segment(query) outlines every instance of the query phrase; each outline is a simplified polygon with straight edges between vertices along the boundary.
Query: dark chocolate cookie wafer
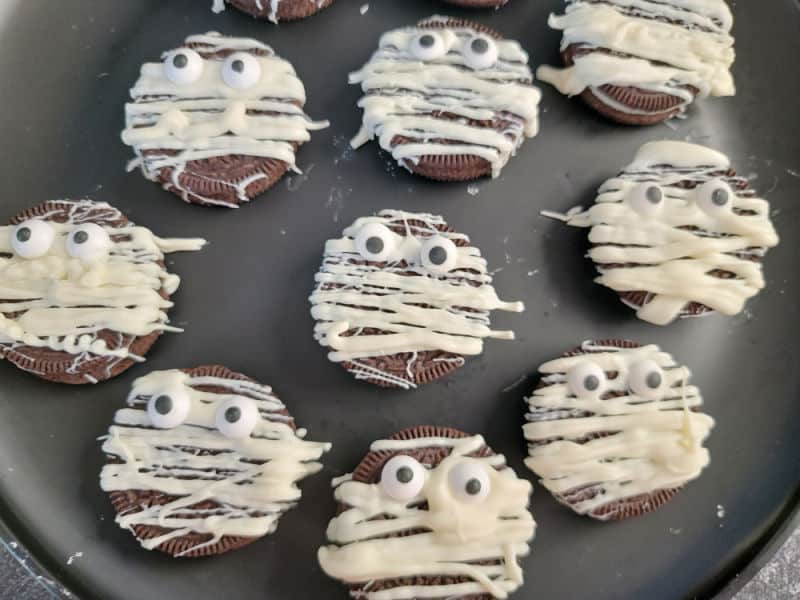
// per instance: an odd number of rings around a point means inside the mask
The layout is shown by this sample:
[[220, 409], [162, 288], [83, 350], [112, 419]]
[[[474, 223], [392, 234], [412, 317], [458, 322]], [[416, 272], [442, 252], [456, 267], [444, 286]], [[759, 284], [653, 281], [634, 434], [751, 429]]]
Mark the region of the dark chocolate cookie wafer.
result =
[[332, 4], [333, 0], [214, 0], [214, 12], [219, 12], [224, 9], [224, 2], [256, 18], [268, 19], [273, 22], [297, 20], [313, 15]]
[[376, 216], [359, 219], [344, 231], [344, 237], [327, 242], [322, 267], [316, 277], [317, 285], [310, 299], [315, 324], [315, 339], [330, 350], [329, 359], [341, 364], [357, 378], [384, 387], [413, 388], [446, 375], [464, 364], [465, 356], [480, 354], [485, 337], [513, 339], [513, 332], [490, 330], [489, 311], [493, 309], [522, 311], [522, 303], [509, 303], [499, 300], [491, 284], [492, 280], [478, 249], [470, 246], [468, 237], [455, 231], [440, 217], [428, 214], [386, 210]]
[[586, 341], [578, 348], [542, 365], [539, 369], [541, 380], [528, 402], [527, 424], [522, 427], [530, 448], [526, 465], [540, 476], [542, 484], [562, 503], [578, 513], [602, 520], [617, 520], [652, 512], [670, 500], [687, 482], [697, 477], [709, 461], [708, 451], [702, 446], [714, 423], [712, 418], [698, 411], [703, 402], [697, 388], [688, 384], [689, 369], [676, 363], [672, 357], [654, 345], [644, 346], [625, 340]]
[[118, 411], [102, 447], [109, 460], [101, 473], [101, 488], [109, 494], [117, 514], [116, 521], [121, 527], [131, 530], [145, 549], [156, 549], [177, 557], [195, 557], [219, 554], [242, 547], [275, 530], [280, 516], [301, 498], [296, 482], [322, 468], [317, 461], [331, 445], [305, 441], [282, 402], [273, 394], [271, 388], [219, 365], [189, 369], [154, 372], [135, 381], [126, 408]]
[[[523, 584], [518, 558], [527, 554], [536, 525], [527, 507], [531, 490], [530, 483], [517, 478], [502, 456], [494, 453], [479, 435], [471, 436], [455, 429], [429, 426], [406, 429], [386, 439], [375, 442], [351, 475], [338, 482], [335, 493], [340, 509], [328, 528], [329, 546], [321, 548], [318, 555], [323, 571], [348, 585], [351, 596], [368, 600], [385, 596], [390, 591], [402, 597], [412, 597], [412, 589], [421, 597], [482, 600], [504, 596]], [[380, 556], [382, 561], [366, 560], [366, 556]]]
[[140, 77], [131, 92], [133, 102], [126, 105], [126, 128], [122, 135], [123, 141], [133, 147], [137, 157], [130, 166], [139, 167], [144, 175], [187, 202], [204, 205], [235, 207], [270, 188], [290, 169], [295, 169], [296, 149], [310, 138], [310, 131], [326, 127], [328, 122], [313, 122], [303, 111], [306, 91], [290, 63], [276, 56], [271, 48], [255, 40], [225, 37], [215, 33], [189, 36], [182, 47], [166, 53], [162, 63], [145, 63]]
[[181, 331], [168, 326], [167, 310], [173, 305], [168, 298], [178, 288], [179, 278], [167, 272], [163, 253], [184, 250], [198, 250], [205, 244], [203, 240], [168, 240], [158, 238], [147, 229], [135, 226], [117, 209], [105, 203], [86, 200], [49, 201], [24, 211], [12, 218], [0, 236], [0, 278], [8, 295], [0, 298], [0, 356], [23, 370], [50, 381], [72, 384], [96, 383], [114, 377], [141, 360], [163, 331]]
[[483, 25], [460, 19], [432, 17], [410, 27], [390, 31], [382, 36], [379, 48], [362, 69], [350, 75], [350, 83], [360, 84], [365, 94], [358, 104], [364, 111], [362, 128], [351, 143], [356, 148], [377, 136], [382, 149], [391, 153], [398, 163], [412, 172], [435, 180], [462, 181], [489, 175], [496, 176], [526, 138], [537, 135], [539, 92], [532, 84], [533, 77], [528, 65], [528, 56], [516, 42], [503, 39], [499, 33]]

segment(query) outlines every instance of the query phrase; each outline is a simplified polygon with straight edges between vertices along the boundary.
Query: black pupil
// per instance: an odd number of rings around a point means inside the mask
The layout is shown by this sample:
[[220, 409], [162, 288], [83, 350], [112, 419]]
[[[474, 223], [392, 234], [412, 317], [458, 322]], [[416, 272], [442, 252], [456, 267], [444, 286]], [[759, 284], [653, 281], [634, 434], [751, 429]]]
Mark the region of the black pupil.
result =
[[429, 34], [425, 34], [420, 37], [418, 41], [419, 45], [425, 48], [429, 48], [433, 46], [435, 42], [435, 40], [433, 36]]
[[586, 390], [590, 391], [594, 391], [598, 389], [600, 383], [598, 377], [594, 375], [588, 375], [584, 380], [584, 386]]
[[655, 389], [659, 388], [662, 382], [662, 377], [660, 373], [654, 371], [648, 374], [645, 381], [647, 386], [652, 389]]
[[441, 246], [435, 246], [429, 250], [429, 259], [432, 264], [436, 265], [440, 265], [444, 264], [447, 259], [447, 252], [445, 248]]
[[646, 191], [646, 197], [648, 201], [652, 204], [657, 204], [661, 202], [663, 195], [661, 189], [655, 186], [650, 186]]
[[224, 416], [227, 422], [231, 423], [235, 423], [240, 420], [241, 414], [241, 408], [233, 406], [225, 410]]
[[384, 248], [384, 243], [382, 239], [374, 236], [367, 239], [365, 245], [368, 252], [372, 254], [378, 254], [382, 252]]
[[238, 73], [239, 73], [243, 72], [245, 66], [243, 61], [238, 59], [232, 62], [231, 65], [232, 70]]
[[728, 201], [729, 193], [724, 189], [716, 189], [712, 194], [712, 201], [715, 205], [720, 206], [724, 206]]
[[30, 228], [26, 227], [22, 227], [17, 231], [16, 235], [17, 239], [21, 242], [27, 242], [31, 237], [32, 233]]
[[488, 41], [482, 38], [477, 38], [471, 41], [471, 49], [474, 53], [479, 54], [483, 54], [487, 52], [489, 48]]
[[480, 492], [482, 487], [481, 482], [477, 479], [474, 478], [467, 481], [465, 485], [465, 491], [470, 495], [476, 495]]
[[75, 233], [73, 237], [73, 241], [77, 244], [83, 244], [88, 240], [89, 236], [86, 231], [81, 230]]
[[188, 63], [188, 57], [184, 54], [176, 54], [173, 58], [173, 65], [177, 68], [181, 69], [186, 67]]
[[402, 483], [406, 483], [410, 482], [413, 478], [413, 472], [411, 468], [404, 466], [398, 469], [396, 473], [396, 479]]
[[155, 401], [155, 408], [156, 412], [162, 415], [166, 415], [170, 413], [173, 406], [173, 402], [171, 397], [167, 395], [162, 395], [157, 397]]

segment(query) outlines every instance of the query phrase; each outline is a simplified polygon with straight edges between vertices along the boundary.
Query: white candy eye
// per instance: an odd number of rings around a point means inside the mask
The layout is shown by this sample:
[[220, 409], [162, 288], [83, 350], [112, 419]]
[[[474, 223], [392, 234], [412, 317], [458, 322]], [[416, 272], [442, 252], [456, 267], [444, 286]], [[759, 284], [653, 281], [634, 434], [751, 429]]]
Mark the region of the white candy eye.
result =
[[152, 395], [147, 404], [147, 413], [150, 421], [154, 427], [161, 429], [172, 429], [182, 424], [188, 416], [191, 403], [189, 395], [186, 389], [180, 385], [175, 387], [163, 390]]
[[604, 392], [606, 381], [606, 376], [604, 371], [597, 365], [591, 362], [583, 362], [571, 368], [567, 373], [567, 384], [569, 389], [575, 396], [582, 397], [598, 397]]
[[695, 189], [695, 196], [696, 202], [702, 210], [711, 215], [716, 215], [724, 213], [731, 212], [735, 193], [727, 183], [721, 179], [713, 179]]
[[637, 395], [648, 400], [657, 400], [662, 397], [665, 383], [662, 369], [653, 360], [643, 360], [632, 365], [629, 371], [628, 378], [628, 385], [632, 392]]
[[448, 474], [448, 481], [452, 494], [461, 501], [470, 503], [479, 502], [486, 498], [490, 492], [490, 481], [489, 476], [485, 469], [479, 464], [472, 462], [464, 462], [453, 467]]
[[444, 274], [455, 268], [457, 261], [457, 246], [449, 239], [438, 235], [426, 239], [422, 244], [420, 257], [422, 265], [429, 271], [435, 274]]
[[254, 402], [250, 399], [238, 397], [230, 399], [222, 403], [217, 409], [215, 417], [215, 424], [217, 429], [224, 435], [229, 438], [239, 439], [249, 437], [252, 433], [259, 420], [259, 412]]
[[658, 214], [661, 210], [664, 204], [664, 193], [661, 187], [651, 182], [644, 182], [635, 186], [630, 192], [628, 196], [628, 200], [632, 208], [638, 213], [643, 216], [652, 216]]
[[204, 62], [201, 56], [193, 50], [186, 48], [182, 48], [171, 51], [167, 54], [163, 61], [163, 67], [165, 76], [173, 83], [180, 85], [189, 84], [195, 82], [201, 75], [203, 70]]
[[229, 86], [236, 89], [247, 89], [258, 83], [261, 77], [261, 66], [257, 58], [250, 53], [242, 52], [236, 52], [228, 57], [225, 61], [222, 70], [222, 77], [225, 83]]
[[439, 58], [443, 56], [447, 53], [447, 48], [443, 38], [440, 34], [433, 31], [426, 31], [413, 37], [410, 44], [410, 52], [414, 58], [423, 61], [431, 61]]
[[477, 34], [466, 41], [463, 47], [463, 55], [467, 66], [475, 70], [481, 70], [490, 68], [495, 65], [498, 59], [498, 50], [495, 41], [488, 36], [481, 34]]
[[15, 227], [11, 230], [11, 245], [14, 252], [20, 257], [31, 259], [40, 257], [47, 253], [51, 247], [55, 238], [55, 231], [51, 225], [43, 220], [36, 219], [32, 219], [23, 222]]
[[393, 499], [401, 501], [408, 501], [420, 494], [426, 479], [426, 469], [417, 461], [408, 455], [396, 455], [386, 462], [381, 473], [380, 486], [383, 492]]
[[94, 223], [86, 223], [77, 227], [70, 232], [67, 239], [67, 253], [74, 258], [85, 260], [90, 260], [105, 256], [108, 252], [112, 244], [111, 238], [103, 228]]
[[355, 239], [357, 249], [363, 258], [372, 262], [384, 262], [388, 260], [394, 250], [396, 242], [396, 235], [384, 225], [380, 223], [369, 223], [360, 229]]

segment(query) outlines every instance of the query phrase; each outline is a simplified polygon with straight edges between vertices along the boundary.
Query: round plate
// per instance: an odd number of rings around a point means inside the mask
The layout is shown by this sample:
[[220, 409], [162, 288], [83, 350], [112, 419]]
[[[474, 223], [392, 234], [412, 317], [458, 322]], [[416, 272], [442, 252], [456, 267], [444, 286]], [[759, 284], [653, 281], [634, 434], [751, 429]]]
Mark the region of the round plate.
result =
[[[204, 236], [212, 242], [203, 252], [170, 256], [171, 268], [184, 278], [171, 317], [186, 333], [164, 335], [144, 363], [105, 385], [70, 387], [46, 383], [0, 363], [0, 493], [3, 521], [53, 576], [80, 597], [109, 599], [253, 597], [278, 600], [303, 597], [346, 598], [344, 588], [323, 575], [315, 558], [334, 508], [329, 479], [351, 470], [373, 441], [412, 424], [442, 424], [481, 434], [523, 477], [522, 398], [531, 390], [537, 365], [588, 338], [621, 337], [657, 343], [691, 367], [717, 425], [709, 440], [712, 465], [661, 511], [625, 522], [605, 524], [574, 516], [537, 485], [531, 505], [540, 528], [524, 565], [526, 583], [514, 598], [668, 598], [712, 595], [734, 578], [783, 526], [798, 503], [798, 458], [800, 451], [800, 374], [795, 353], [800, 327], [797, 232], [800, 227], [800, 120], [797, 113], [800, 84], [789, 62], [800, 54], [800, 13], [792, 0], [735, 3], [738, 96], [697, 102], [685, 120], [648, 128], [617, 127], [543, 85], [542, 134], [526, 143], [497, 180], [468, 185], [429, 182], [408, 174], [371, 144], [353, 152], [347, 142], [360, 126], [359, 89], [347, 85], [347, 73], [366, 62], [383, 31], [442, 11], [479, 20], [522, 42], [534, 65], [558, 62], [559, 33], [546, 27], [547, 13], [561, 10], [563, 2], [513, 0], [503, 10], [468, 13], [431, 0], [372, 0], [362, 16], [359, 2], [340, 0], [312, 19], [275, 27], [230, 10], [214, 16], [210, 0], [63, 0], [57, 3], [3, 0], [0, 25], [0, 180], [3, 184], [2, 219], [45, 199], [88, 196], [115, 204], [133, 220], [164, 236]], [[97, 479], [103, 460], [99, 442], [134, 379], [154, 369], [187, 367], [219, 362], [272, 385], [311, 438], [335, 443], [322, 472], [304, 481], [301, 505], [284, 516], [275, 534], [235, 553], [207, 560], [177, 560], [141, 549], [131, 535], [115, 526], [112, 508]], [[628, 163], [641, 143], [662, 138], [689, 140], [722, 149], [770, 202], [783, 243], [765, 261], [767, 288], [736, 318], [713, 316], [660, 328], [642, 323], [607, 290], [592, 283], [593, 267], [584, 257], [587, 234], [538, 216], [541, 209], [563, 210], [592, 201], [597, 185]], [[439, 213], [482, 249], [496, 275], [495, 286], [502, 299], [526, 301], [525, 314], [496, 313], [493, 325], [517, 331], [516, 342], [487, 341], [485, 352], [450, 377], [412, 392], [382, 390], [354, 380], [313, 341], [308, 299], [325, 243], [355, 219], [384, 207]], [[305, 175], [292, 175], [251, 204], [235, 211], [190, 207], [124, 167], [132, 152], [119, 141], [124, 104], [140, 67], [191, 34], [210, 30], [262, 39], [295, 64], [308, 89], [307, 113], [333, 122], [298, 153]]]

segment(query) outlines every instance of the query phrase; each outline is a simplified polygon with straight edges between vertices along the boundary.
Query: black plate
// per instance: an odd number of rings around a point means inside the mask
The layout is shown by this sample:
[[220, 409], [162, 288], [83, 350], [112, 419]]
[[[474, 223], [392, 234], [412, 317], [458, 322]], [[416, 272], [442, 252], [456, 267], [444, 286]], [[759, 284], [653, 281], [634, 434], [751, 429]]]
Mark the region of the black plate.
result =
[[[89, 196], [114, 203], [136, 221], [166, 236], [205, 236], [212, 242], [204, 252], [176, 256], [173, 269], [184, 277], [172, 317], [187, 333], [164, 335], [143, 365], [108, 383], [77, 388], [48, 384], [0, 363], [0, 493], [3, 521], [64, 586], [85, 598], [305, 598], [345, 598], [343, 588], [323, 575], [314, 557], [334, 508], [328, 480], [352, 469], [372, 440], [413, 424], [445, 424], [483, 434], [523, 477], [522, 399], [532, 382], [517, 380], [539, 364], [588, 337], [625, 337], [659, 344], [692, 368], [717, 424], [709, 442], [713, 462], [702, 477], [656, 514], [616, 524], [591, 523], [558, 506], [540, 486], [533, 496], [533, 512], [540, 526], [530, 556], [524, 560], [526, 584], [515, 598], [668, 598], [714, 594], [740, 573], [782, 528], [798, 505], [800, 438], [800, 375], [795, 354], [800, 331], [797, 231], [800, 226], [800, 120], [797, 113], [800, 83], [792, 62], [800, 55], [800, 13], [794, 0], [737, 3], [737, 97], [700, 102], [683, 122], [643, 129], [614, 126], [543, 85], [542, 133], [526, 144], [497, 181], [480, 181], [478, 195], [467, 194], [467, 185], [429, 183], [398, 169], [372, 145], [352, 153], [346, 143], [359, 126], [358, 90], [346, 84], [347, 72], [360, 66], [372, 52], [382, 31], [437, 12], [467, 14], [430, 0], [373, 0], [362, 17], [359, 0], [340, 0], [314, 19], [273, 27], [232, 11], [212, 15], [209, 0], [62, 0], [58, 3], [3, 0], [0, 45], [0, 179], [3, 191], [2, 219], [47, 198]], [[151, 370], [220, 362], [272, 384], [313, 439], [335, 442], [324, 472], [305, 481], [303, 503], [285, 516], [275, 534], [240, 551], [210, 560], [173, 560], [141, 549], [130, 534], [114, 525], [112, 507], [97, 485], [102, 459], [98, 442], [134, 378]], [[592, 200], [596, 186], [628, 162], [642, 142], [659, 138], [688, 139], [724, 150], [772, 203], [783, 242], [766, 260], [767, 289], [737, 318], [708, 317], [659, 328], [639, 322], [610, 292], [591, 283], [592, 268], [583, 257], [586, 234], [538, 217], [539, 209], [563, 209]], [[313, 340], [307, 299], [325, 242], [357, 217], [386, 207], [440, 213], [481, 247], [496, 275], [496, 288], [503, 298], [525, 300], [527, 313], [495, 315], [496, 327], [516, 329], [518, 342], [489, 341], [485, 353], [448, 379], [413, 392], [391, 392], [353, 381]], [[185, 35], [209, 30], [258, 37], [293, 62], [308, 88], [308, 113], [333, 122], [298, 154], [309, 177], [293, 176], [249, 206], [231, 212], [188, 206], [123, 167], [131, 152], [119, 142], [125, 100], [141, 63], [180, 43]], [[546, 27], [546, 14], [561, 7], [561, 1], [512, 0], [503, 11], [474, 13], [474, 17], [521, 41], [535, 64], [557, 62], [559, 34]]]

